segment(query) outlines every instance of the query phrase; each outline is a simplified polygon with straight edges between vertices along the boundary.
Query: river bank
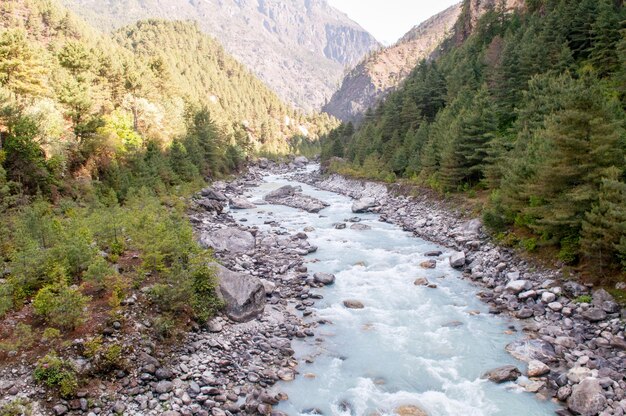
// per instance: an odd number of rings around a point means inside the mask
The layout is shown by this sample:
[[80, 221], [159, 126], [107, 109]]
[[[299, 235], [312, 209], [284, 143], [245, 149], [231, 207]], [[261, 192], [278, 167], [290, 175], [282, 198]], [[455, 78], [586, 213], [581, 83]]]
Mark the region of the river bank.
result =
[[[479, 222], [462, 219], [442, 205], [428, 198], [412, 198], [394, 195], [384, 185], [341, 178], [319, 176], [303, 163], [288, 166], [263, 162], [230, 182], [217, 182], [194, 197], [189, 216], [199, 241], [206, 247], [213, 247], [220, 262], [221, 292], [227, 303], [226, 311], [206, 326], [188, 334], [187, 339], [168, 356], [153, 356], [151, 347], [136, 348], [137, 368], [118, 385], [115, 393], [108, 391], [99, 408], [89, 407], [87, 400], [61, 401], [53, 412], [57, 414], [199, 415], [258, 414], [281, 416], [288, 396], [282, 392], [292, 379], [312, 376], [301, 373], [294, 340], [324, 341], [321, 329], [331, 324], [323, 314], [317, 316], [317, 304], [324, 301], [320, 289], [334, 283], [334, 275], [311, 272], [317, 259], [310, 257], [317, 249], [309, 237], [315, 231], [312, 227], [286, 228], [276, 210], [283, 205], [299, 209], [325, 217], [326, 201], [306, 196], [294, 185], [266, 191], [262, 189], [264, 176], [271, 173], [354, 198], [354, 218], [376, 212], [374, 219], [397, 225], [416, 236], [448, 248], [445, 252], [431, 252], [434, 263], [421, 266], [424, 270], [454, 270], [479, 288], [479, 298], [489, 306], [483, 313], [510, 315], [524, 332], [524, 337], [509, 344], [507, 350], [517, 359], [528, 364], [528, 368], [509, 369], [503, 379], [517, 379], [517, 371], [527, 376], [518, 380], [519, 386], [545, 400], [558, 399], [571, 410], [559, 409], [558, 414], [623, 415], [626, 410], [624, 375], [626, 371], [624, 333], [619, 307], [605, 292], [562, 280], [557, 271], [540, 270], [518, 258], [509, 250], [495, 246], [483, 232]], [[372, 225], [346, 220], [332, 225], [338, 229], [366, 229]], [[436, 286], [433, 277], [418, 285]], [[343, 307], [359, 307], [359, 298]], [[343, 411], [354, 412], [347, 404]], [[416, 408], [398, 410], [416, 412]]]

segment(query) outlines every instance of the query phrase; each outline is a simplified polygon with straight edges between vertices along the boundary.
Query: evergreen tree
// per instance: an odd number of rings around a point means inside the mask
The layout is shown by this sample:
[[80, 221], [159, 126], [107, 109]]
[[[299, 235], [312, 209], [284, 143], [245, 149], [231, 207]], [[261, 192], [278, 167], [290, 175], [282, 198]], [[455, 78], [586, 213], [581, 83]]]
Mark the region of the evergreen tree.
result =
[[612, 0], [602, 0], [598, 2], [598, 13], [591, 32], [592, 40], [592, 44], [590, 48], [590, 59], [598, 73], [603, 76], [612, 73], [618, 69], [619, 63], [616, 47], [621, 37], [619, 32], [620, 26], [619, 15], [615, 12]]
[[18, 96], [39, 96], [46, 95], [48, 91], [46, 87], [45, 80], [47, 73], [46, 68], [40, 60], [40, 55], [31, 44], [28, 40], [25, 32], [22, 29], [6, 30], [0, 34], [0, 86], [4, 86]]
[[626, 184], [618, 179], [621, 173], [618, 169], [614, 169], [607, 173], [607, 178], [602, 179], [597, 202], [590, 211], [586, 213], [582, 224], [581, 247], [583, 255], [591, 261], [591, 265], [596, 271], [601, 273], [615, 265], [615, 259], [620, 257], [626, 261], [626, 252], [620, 244], [626, 236]]

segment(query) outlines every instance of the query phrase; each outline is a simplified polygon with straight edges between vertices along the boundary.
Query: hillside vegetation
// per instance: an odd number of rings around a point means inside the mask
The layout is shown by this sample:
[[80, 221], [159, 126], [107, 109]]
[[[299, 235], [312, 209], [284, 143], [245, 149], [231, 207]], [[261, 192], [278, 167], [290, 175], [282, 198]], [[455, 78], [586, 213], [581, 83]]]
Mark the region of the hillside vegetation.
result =
[[269, 89], [192, 23], [153, 21], [141, 22], [107, 37], [89, 26], [52, 0], [8, 0], [0, 3], [0, 318], [0, 360], [25, 359], [32, 364], [45, 355], [34, 374], [36, 380], [70, 398], [82, 382], [63, 361], [72, 349], [70, 339], [82, 338], [90, 348], [85, 354], [94, 370], [86, 376], [98, 376], [126, 368], [124, 345], [97, 335], [114, 328], [132, 338], [134, 321], [148, 322], [148, 333], [162, 341], [195, 322], [207, 321], [221, 307], [213, 270], [208, 265], [213, 255], [196, 244], [187, 215], [186, 199], [208, 180], [234, 173], [247, 157], [261, 153], [279, 155], [298, 151], [298, 147], [314, 149], [316, 136], [334, 125], [328, 116], [305, 116], [280, 101]]
[[[626, 137], [624, 128], [626, 96], [626, 46], [625, 13], [621, 2], [609, 0], [527, 0], [524, 8], [511, 13], [493, 7], [477, 23], [470, 37], [461, 42], [459, 35], [447, 42], [441, 55], [433, 61], [420, 63], [400, 90], [393, 94], [378, 108], [368, 111], [362, 124], [355, 130], [351, 124], [342, 125], [325, 138], [323, 156], [328, 161], [334, 156], [332, 168], [342, 173], [391, 181], [402, 178], [445, 192], [466, 192], [470, 195], [486, 189], [492, 195], [484, 210], [484, 221], [509, 243], [518, 244], [531, 251], [541, 247], [555, 247], [562, 263], [583, 264], [593, 277], [619, 275], [619, 269], [626, 266]], [[466, 1], [457, 29], [462, 30], [473, 17], [469, 12], [470, 1]]]

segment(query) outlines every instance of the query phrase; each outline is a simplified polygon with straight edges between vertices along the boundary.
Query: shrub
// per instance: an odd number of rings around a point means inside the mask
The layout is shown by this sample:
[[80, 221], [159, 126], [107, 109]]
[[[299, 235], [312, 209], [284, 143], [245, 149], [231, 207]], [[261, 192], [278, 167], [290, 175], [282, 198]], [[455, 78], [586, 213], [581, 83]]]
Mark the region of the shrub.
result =
[[6, 313], [12, 309], [14, 305], [13, 302], [13, 288], [11, 284], [7, 282], [3, 283], [0, 283], [0, 318], [2, 318]]
[[519, 244], [522, 247], [527, 251], [530, 252], [535, 251], [537, 247], [537, 239], [535, 238], [530, 238], [526, 239], [522, 239]]
[[31, 326], [30, 326], [21, 322], [16, 325], [11, 338], [12, 342], [8, 341], [0, 343], [0, 350], [8, 351], [12, 351], [25, 350], [30, 348], [35, 342], [35, 337], [33, 334]]
[[49, 285], [41, 289], [37, 294], [33, 302], [33, 306], [36, 314], [41, 317], [49, 324], [55, 327], [72, 330], [84, 321], [84, 308], [88, 299], [84, 296], [76, 289], [69, 287], [65, 284], [59, 283], [60, 284]]
[[101, 292], [105, 290], [106, 286], [106, 279], [111, 276], [117, 274], [115, 270], [111, 267], [104, 258], [97, 256], [84, 273], [82, 278], [87, 282], [91, 284], [95, 290]]
[[48, 387], [58, 389], [59, 393], [62, 397], [66, 398], [73, 397], [78, 387], [78, 381], [75, 372], [71, 366], [53, 352], [39, 360], [33, 374], [35, 380], [39, 383], [43, 384]]
[[193, 299], [192, 306], [197, 320], [202, 323], [207, 321], [214, 316], [217, 311], [223, 307], [223, 301], [218, 297], [217, 292], [219, 283], [214, 270], [208, 266], [206, 262], [196, 260], [192, 266], [191, 275], [193, 282]]
[[50, 327], [49, 327], [44, 330], [42, 337], [43, 340], [49, 342], [54, 342], [61, 338], [61, 333], [58, 329]]
[[26, 399], [20, 398], [0, 406], [0, 416], [31, 416], [33, 413], [32, 405]]

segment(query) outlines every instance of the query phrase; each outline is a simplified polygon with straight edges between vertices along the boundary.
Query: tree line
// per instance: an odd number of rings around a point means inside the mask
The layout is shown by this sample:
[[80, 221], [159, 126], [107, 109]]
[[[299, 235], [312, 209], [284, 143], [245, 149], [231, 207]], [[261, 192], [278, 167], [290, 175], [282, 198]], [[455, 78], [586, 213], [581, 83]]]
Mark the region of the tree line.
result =
[[[480, 19], [474, 32], [462, 43], [455, 37], [445, 42], [437, 58], [419, 63], [404, 85], [376, 108], [367, 112], [364, 122], [358, 128], [346, 123], [325, 136], [322, 153], [324, 160], [334, 160], [334, 169], [349, 174], [391, 181], [401, 178], [445, 192], [490, 192], [491, 197], [484, 209], [485, 223], [499, 233], [514, 230], [506, 235], [531, 250], [541, 247], [557, 247], [560, 261], [572, 264], [582, 264], [595, 275], [613, 275], [626, 265], [626, 144], [625, 123], [626, 87], [626, 17], [622, 3], [611, 0], [528, 0], [524, 10], [508, 13], [497, 7], [490, 10]], [[467, 18], [467, 3], [461, 19]]]

